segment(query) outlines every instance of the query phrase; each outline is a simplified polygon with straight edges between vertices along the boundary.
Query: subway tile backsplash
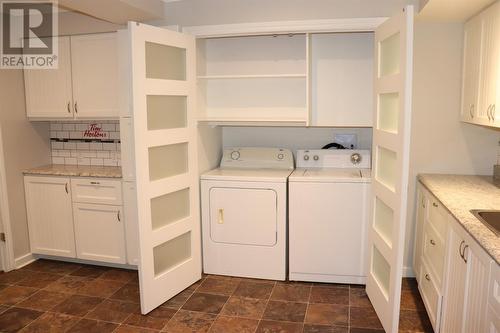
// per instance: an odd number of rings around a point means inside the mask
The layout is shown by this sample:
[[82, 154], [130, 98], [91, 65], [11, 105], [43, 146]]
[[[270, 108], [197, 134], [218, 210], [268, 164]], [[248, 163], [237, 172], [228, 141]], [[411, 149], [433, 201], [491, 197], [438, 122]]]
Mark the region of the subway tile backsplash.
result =
[[77, 121], [73, 122], [51, 122], [50, 126], [51, 148], [51, 156], [53, 164], [103, 166], [121, 166], [120, 128], [119, 121]]

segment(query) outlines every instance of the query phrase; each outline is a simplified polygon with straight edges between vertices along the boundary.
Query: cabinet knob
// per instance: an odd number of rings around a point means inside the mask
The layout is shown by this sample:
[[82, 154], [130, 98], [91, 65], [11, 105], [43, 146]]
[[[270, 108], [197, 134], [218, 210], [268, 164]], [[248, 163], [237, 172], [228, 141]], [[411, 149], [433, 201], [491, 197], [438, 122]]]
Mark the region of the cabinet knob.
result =
[[492, 104], [490, 104], [487, 108], [486, 113], [489, 120], [490, 121], [492, 120], [491, 113]]
[[68, 185], [68, 183], [65, 183], [65, 190], [67, 194], [69, 194]]
[[470, 107], [469, 111], [471, 119], [475, 118], [474, 117], [474, 104], [471, 104]]
[[429, 274], [425, 274], [425, 278], [428, 282], [429, 281], [431, 280]]
[[462, 258], [463, 259], [466, 264], [467, 262], [467, 260], [466, 251], [469, 246], [467, 245], [465, 245], [463, 249], [463, 253]]
[[434, 202], [433, 201], [433, 206], [436, 207], [438, 207], [438, 204]]
[[430, 241], [430, 244], [434, 246], [435, 244], [436, 246], [436, 243], [432, 238]]
[[117, 216], [118, 222], [121, 222], [121, 217], [119, 209], [117, 212]]
[[74, 108], [76, 113], [78, 113], [78, 111], [77, 102], [75, 102]]
[[70, 113], [71, 113], [70, 104], [70, 103], [68, 100], [67, 107], [67, 112]]
[[494, 104], [492, 104], [492, 107], [490, 112], [491, 114], [491, 120], [494, 121], [495, 121], [495, 115], [496, 105]]

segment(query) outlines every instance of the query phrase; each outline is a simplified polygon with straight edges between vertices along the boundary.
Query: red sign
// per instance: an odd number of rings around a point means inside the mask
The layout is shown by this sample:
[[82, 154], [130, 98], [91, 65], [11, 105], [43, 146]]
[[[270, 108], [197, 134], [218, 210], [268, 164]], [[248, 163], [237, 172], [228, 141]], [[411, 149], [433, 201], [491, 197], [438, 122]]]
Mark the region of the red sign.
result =
[[88, 129], [84, 131], [83, 137], [94, 138], [104, 138], [108, 135], [106, 133], [102, 132], [102, 128], [100, 127], [95, 123], [93, 124], [89, 124], [89, 125]]

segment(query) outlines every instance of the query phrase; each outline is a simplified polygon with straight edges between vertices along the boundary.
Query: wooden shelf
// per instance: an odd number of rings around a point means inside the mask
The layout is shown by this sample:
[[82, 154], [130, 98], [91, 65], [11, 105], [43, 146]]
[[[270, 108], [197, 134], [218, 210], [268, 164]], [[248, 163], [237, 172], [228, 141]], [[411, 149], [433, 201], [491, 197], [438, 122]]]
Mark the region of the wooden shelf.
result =
[[308, 122], [306, 118], [249, 118], [227, 117], [200, 117], [197, 122], [208, 123], [214, 125], [237, 126], [306, 126]]
[[272, 74], [266, 75], [268, 74], [264, 75], [211, 75], [197, 76], [198, 79], [207, 79], [205, 80], [214, 79], [251, 79], [272, 78], [307, 78], [306, 74]]

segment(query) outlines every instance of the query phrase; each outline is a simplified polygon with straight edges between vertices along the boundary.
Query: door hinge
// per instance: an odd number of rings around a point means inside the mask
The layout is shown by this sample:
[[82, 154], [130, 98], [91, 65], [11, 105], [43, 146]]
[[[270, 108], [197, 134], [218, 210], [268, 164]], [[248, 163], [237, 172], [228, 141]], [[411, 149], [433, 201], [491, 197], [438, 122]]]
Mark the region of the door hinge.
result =
[[5, 242], [6, 240], [6, 236], [4, 232], [1, 232], [0, 235], [0, 241], [1, 241]]

